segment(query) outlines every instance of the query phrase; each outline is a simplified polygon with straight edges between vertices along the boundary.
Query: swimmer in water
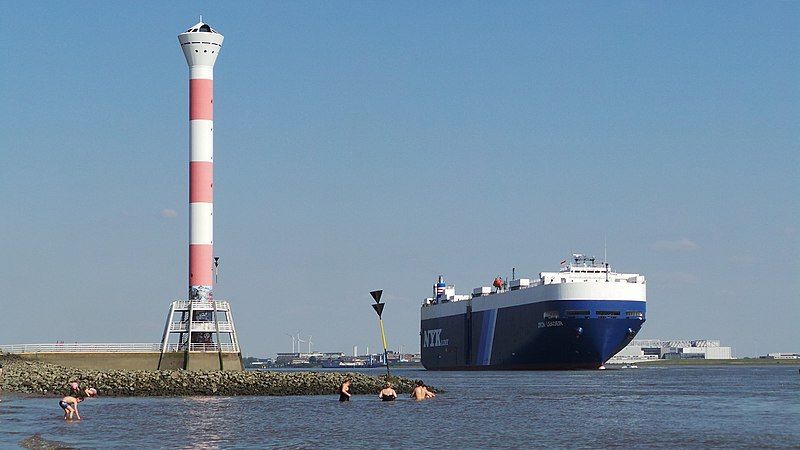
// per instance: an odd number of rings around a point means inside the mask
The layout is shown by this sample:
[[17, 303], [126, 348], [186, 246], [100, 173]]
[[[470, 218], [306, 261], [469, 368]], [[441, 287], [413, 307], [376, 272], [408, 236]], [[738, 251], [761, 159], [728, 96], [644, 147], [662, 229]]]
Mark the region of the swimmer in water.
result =
[[397, 398], [397, 394], [395, 390], [391, 387], [391, 383], [387, 381], [382, 389], [379, 394], [379, 398], [383, 401], [393, 401]]
[[345, 378], [339, 390], [339, 396], [340, 394], [339, 401], [341, 402], [350, 401], [351, 395], [349, 391], [351, 380], [350, 378]]
[[435, 397], [435, 393], [434, 393], [427, 389], [427, 387], [422, 380], [416, 380], [416, 386], [412, 392], [411, 397], [417, 400], [422, 400]]
[[79, 420], [81, 420], [78, 410], [77, 404], [84, 400], [82, 397], [64, 396], [60, 402], [59, 400], [59, 405], [64, 411], [64, 420], [72, 420], [74, 415]]
[[59, 405], [64, 411], [64, 420], [72, 420], [75, 416], [78, 420], [82, 420], [78, 410], [77, 404], [83, 401], [85, 397], [97, 397], [97, 390], [93, 388], [86, 388], [83, 392], [85, 396], [76, 396], [70, 395], [63, 397], [61, 401], [59, 401]]

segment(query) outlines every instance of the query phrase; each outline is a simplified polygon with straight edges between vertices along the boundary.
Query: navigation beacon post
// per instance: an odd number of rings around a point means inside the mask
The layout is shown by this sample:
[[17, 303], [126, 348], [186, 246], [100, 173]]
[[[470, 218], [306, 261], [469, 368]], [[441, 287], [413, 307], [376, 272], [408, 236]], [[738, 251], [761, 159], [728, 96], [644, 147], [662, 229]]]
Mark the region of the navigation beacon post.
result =
[[[164, 360], [164, 354], [170, 351], [184, 352], [182, 368], [223, 369], [226, 361], [239, 361], [237, 369], [241, 370], [241, 357], [229, 305], [226, 301], [215, 301], [213, 295], [214, 273], [216, 260], [213, 255], [213, 91], [214, 65], [221, 49], [224, 37], [202, 20], [179, 35], [178, 39], [189, 68], [189, 116], [190, 140], [189, 163], [189, 264], [188, 300], [173, 301], [167, 320], [162, 341], [162, 356], [159, 367]], [[218, 363], [210, 364], [207, 353], [218, 354]], [[177, 343], [169, 344], [170, 337], [177, 337]]]
[[385, 304], [380, 302], [383, 290], [377, 290], [369, 292], [376, 303], [372, 306], [375, 311], [378, 315], [382, 341], [384, 350], [384, 361], [386, 365], [387, 373], [387, 381], [389, 380], [390, 376], [387, 346], [384, 329], [382, 321], [382, 314]]

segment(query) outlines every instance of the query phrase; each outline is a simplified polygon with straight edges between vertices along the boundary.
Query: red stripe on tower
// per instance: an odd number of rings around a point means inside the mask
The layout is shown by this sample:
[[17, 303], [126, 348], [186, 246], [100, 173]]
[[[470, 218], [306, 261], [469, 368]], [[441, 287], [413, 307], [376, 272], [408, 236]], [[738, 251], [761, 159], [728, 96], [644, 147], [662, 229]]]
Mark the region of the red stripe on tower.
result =
[[209, 162], [197, 161], [192, 161], [190, 164], [190, 189], [189, 193], [190, 203], [204, 202], [207, 203], [213, 203], [213, 164]]
[[213, 79], [190, 79], [190, 120], [200, 119], [209, 120], [213, 120]]
[[[189, 250], [190, 266], [190, 273], [189, 278], [190, 286], [212, 286], [213, 280], [210, 262], [213, 260], [213, 246], [204, 244], [190, 244]], [[209, 270], [203, 270], [205, 267], [209, 267]]]

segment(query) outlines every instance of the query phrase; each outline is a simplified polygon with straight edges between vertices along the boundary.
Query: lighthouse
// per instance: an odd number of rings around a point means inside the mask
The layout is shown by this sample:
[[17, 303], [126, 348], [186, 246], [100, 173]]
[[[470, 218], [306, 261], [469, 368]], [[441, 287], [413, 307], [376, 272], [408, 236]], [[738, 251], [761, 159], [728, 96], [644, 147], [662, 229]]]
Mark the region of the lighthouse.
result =
[[[158, 366], [172, 366], [179, 360], [181, 368], [208, 370], [242, 370], [241, 355], [228, 302], [213, 299], [215, 260], [213, 250], [213, 184], [214, 128], [213, 117], [214, 95], [213, 89], [214, 67], [225, 37], [203, 21], [199, 22], [177, 36], [189, 70], [189, 234], [188, 257], [188, 299], [174, 301], [168, 314], [162, 341], [162, 353]], [[183, 358], [177, 359], [169, 355], [183, 352]]]
[[213, 117], [213, 75], [215, 63], [220, 51], [224, 37], [207, 24], [201, 21], [179, 35], [178, 39], [189, 68], [189, 126], [190, 130], [189, 173], [189, 300], [213, 300]]

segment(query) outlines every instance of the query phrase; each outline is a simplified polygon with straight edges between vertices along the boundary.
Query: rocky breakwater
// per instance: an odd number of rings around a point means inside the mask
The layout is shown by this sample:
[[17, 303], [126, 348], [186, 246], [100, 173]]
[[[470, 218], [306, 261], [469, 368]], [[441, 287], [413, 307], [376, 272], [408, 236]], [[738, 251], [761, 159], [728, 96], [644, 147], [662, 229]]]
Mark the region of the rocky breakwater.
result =
[[[96, 387], [100, 396], [183, 396], [204, 395], [227, 396], [256, 395], [335, 395], [345, 376], [352, 379], [350, 392], [356, 395], [363, 394], [376, 395], [383, 386], [384, 377], [366, 375], [359, 373], [329, 372], [289, 372], [267, 371], [251, 372], [215, 371], [211, 372], [197, 371], [136, 371], [124, 370], [102, 371], [76, 369], [50, 364], [24, 360], [12, 355], [0, 357], [3, 368], [0, 383], [0, 388], [5, 392], [45, 395], [67, 395], [71, 382], [77, 382], [83, 387]], [[392, 376], [391, 383], [399, 394], [410, 393], [414, 386], [414, 381], [406, 378]]]

